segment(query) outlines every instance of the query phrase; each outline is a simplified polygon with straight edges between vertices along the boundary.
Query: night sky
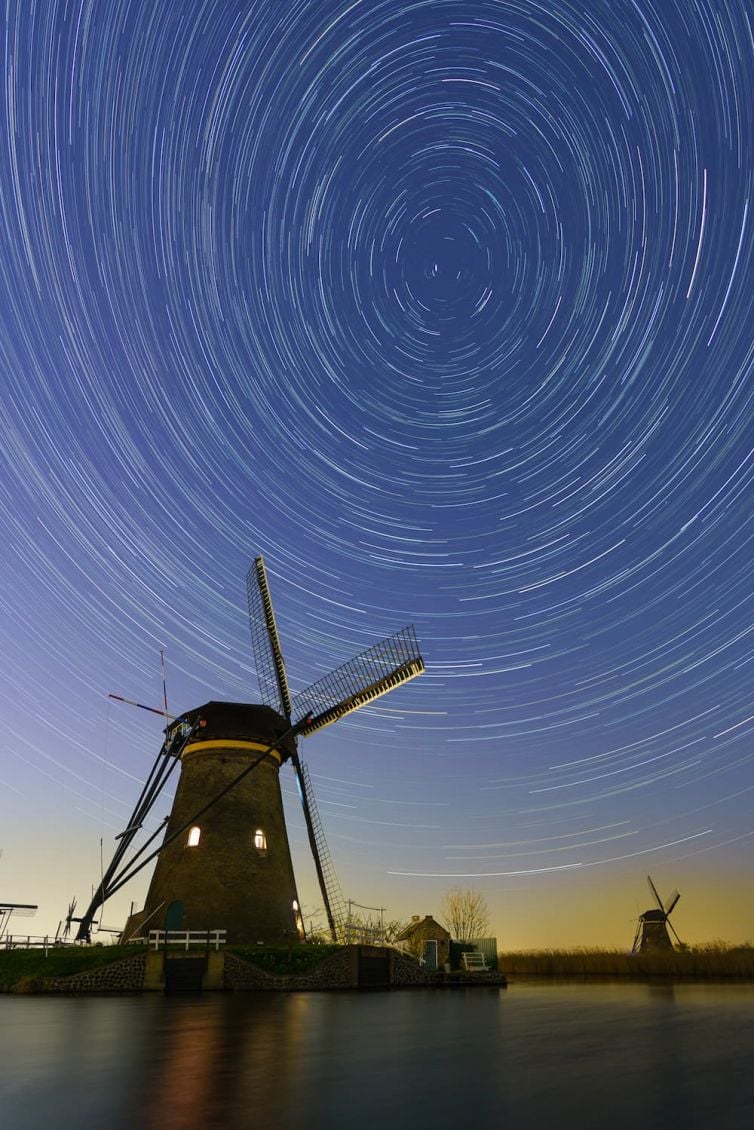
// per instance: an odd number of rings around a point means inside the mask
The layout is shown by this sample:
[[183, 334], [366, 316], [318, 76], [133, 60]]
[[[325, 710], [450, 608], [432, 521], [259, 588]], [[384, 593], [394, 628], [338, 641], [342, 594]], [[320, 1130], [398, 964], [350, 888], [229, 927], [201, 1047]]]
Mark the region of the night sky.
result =
[[[684, 941], [754, 937], [752, 511], [754, 411], [754, 15], [747, 0], [280, 0], [7, 0], [2, 17], [0, 335], [0, 898], [41, 904], [30, 930], [53, 930], [73, 895], [85, 904], [131, 807], [161, 741], [160, 719], [108, 700], [110, 691], [160, 707], [162, 647], [173, 714], [212, 699], [258, 699], [243, 583], [251, 558], [264, 553], [293, 693], [386, 634], [414, 621], [428, 672], [302, 746], [345, 895], [399, 917], [437, 912], [448, 885], [475, 886], [487, 896], [500, 945], [631, 944], [636, 914], [651, 905], [644, 876], [683, 894], [672, 920]], [[282, 774], [300, 896], [310, 909], [318, 902], [292, 775]], [[117, 928], [146, 885], [139, 880], [109, 904], [103, 921]]]

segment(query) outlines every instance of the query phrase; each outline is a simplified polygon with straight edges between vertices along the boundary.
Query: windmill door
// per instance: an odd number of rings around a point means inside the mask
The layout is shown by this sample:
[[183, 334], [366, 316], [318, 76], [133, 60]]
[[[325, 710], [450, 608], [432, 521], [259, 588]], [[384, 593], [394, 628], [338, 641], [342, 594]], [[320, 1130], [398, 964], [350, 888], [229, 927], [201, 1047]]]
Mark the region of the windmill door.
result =
[[180, 931], [183, 929], [184, 909], [184, 902], [177, 900], [169, 904], [165, 913], [164, 926], [165, 931]]

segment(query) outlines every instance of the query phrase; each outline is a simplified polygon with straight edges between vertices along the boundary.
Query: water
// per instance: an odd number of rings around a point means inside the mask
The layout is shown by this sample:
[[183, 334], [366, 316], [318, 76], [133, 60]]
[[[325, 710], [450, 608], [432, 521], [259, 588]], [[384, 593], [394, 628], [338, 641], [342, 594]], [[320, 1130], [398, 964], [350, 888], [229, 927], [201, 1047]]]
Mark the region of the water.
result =
[[104, 1128], [304, 1130], [331, 1127], [427, 1130], [494, 1128], [578, 1130], [750, 1130], [754, 1125], [754, 986], [541, 985], [513, 984], [508, 990], [414, 991], [366, 994], [210, 994], [196, 998], [168, 998], [157, 995], [111, 998], [0, 997], [0, 1126], [5, 1130]]

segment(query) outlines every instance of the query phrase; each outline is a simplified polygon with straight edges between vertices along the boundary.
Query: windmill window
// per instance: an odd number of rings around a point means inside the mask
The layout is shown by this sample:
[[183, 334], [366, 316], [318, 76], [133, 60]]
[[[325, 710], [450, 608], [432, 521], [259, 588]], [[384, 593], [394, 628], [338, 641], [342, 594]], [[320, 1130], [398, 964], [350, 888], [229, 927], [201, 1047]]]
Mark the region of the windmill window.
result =
[[263, 852], [267, 850], [267, 840], [265, 832], [261, 829], [258, 828], [254, 833], [253, 842], [255, 847], [258, 851]]
[[189, 831], [187, 843], [188, 848], [198, 846], [201, 835], [201, 829], [197, 826], [193, 826]]

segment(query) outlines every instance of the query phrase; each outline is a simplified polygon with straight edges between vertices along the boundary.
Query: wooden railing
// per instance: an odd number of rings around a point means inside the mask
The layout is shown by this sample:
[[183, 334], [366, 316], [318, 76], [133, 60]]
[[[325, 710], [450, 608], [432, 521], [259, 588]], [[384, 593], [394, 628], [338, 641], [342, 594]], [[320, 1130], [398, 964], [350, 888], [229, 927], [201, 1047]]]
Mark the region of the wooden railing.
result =
[[44, 949], [46, 957], [48, 949], [54, 948], [69, 947], [75, 945], [73, 941], [63, 940], [48, 936], [43, 936], [8, 934], [0, 938], [0, 949], [10, 950], [17, 949]]
[[472, 952], [465, 952], [461, 955], [463, 966], [466, 971], [487, 971], [487, 964], [485, 955], [477, 951]]
[[212, 946], [216, 950], [226, 943], [226, 930], [198, 931], [174, 931], [152, 930], [149, 934], [149, 945], [155, 950], [164, 947], [180, 945], [187, 951], [192, 946], [202, 946], [208, 949]]

